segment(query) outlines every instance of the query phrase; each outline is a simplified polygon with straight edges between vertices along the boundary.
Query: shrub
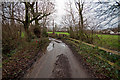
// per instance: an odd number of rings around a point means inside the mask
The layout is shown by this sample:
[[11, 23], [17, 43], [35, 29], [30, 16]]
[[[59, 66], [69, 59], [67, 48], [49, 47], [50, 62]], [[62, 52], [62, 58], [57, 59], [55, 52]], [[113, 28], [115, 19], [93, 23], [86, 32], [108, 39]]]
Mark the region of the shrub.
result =
[[40, 34], [40, 29], [38, 28], [34, 28], [34, 33], [38, 39], [39, 37], [40, 39], [41, 32]]

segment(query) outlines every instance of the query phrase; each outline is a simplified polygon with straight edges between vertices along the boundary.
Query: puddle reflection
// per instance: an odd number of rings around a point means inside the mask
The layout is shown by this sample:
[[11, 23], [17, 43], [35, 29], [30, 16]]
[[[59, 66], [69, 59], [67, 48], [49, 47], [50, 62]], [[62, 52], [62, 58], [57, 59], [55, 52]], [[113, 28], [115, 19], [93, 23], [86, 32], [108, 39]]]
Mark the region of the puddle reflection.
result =
[[47, 51], [51, 51], [54, 47], [54, 43], [52, 42], [48, 45], [47, 50]]

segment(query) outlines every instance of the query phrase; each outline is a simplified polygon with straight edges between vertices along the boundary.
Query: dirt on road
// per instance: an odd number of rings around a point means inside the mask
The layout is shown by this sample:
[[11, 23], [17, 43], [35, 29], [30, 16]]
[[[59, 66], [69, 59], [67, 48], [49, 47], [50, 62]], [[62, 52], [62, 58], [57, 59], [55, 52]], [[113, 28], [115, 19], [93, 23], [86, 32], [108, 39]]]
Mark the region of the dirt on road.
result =
[[32, 67], [28, 70], [27, 74], [24, 75], [24, 78], [91, 78], [90, 74], [88, 73], [76, 58], [69, 47], [64, 43], [62, 41], [51, 38], [50, 37], [51, 42], [47, 48], [47, 51], [46, 52], [40, 59], [36, 61]]
[[54, 63], [54, 68], [52, 72], [53, 74], [52, 73], [53, 78], [70, 78], [71, 76], [71, 72], [70, 74], [71, 71], [69, 62], [67, 57], [65, 56], [67, 55], [62, 54], [57, 56], [58, 58], [55, 64]]

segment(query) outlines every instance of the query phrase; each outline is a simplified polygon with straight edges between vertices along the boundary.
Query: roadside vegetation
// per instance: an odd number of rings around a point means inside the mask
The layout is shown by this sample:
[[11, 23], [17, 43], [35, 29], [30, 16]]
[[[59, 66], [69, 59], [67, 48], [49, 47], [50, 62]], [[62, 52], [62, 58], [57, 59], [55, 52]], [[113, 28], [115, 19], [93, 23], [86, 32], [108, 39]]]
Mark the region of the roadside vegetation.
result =
[[25, 42], [22, 41], [20, 45], [18, 46], [19, 47], [13, 50], [9, 53], [5, 54], [7, 55], [3, 54], [3, 55], [2, 68], [3, 66], [2, 77], [5, 78], [20, 78], [25, 74], [27, 69], [31, 67], [33, 63], [38, 59], [36, 58], [39, 58], [43, 55], [45, 51], [47, 46], [48, 46], [49, 42], [49, 39], [47, 38], [42, 38], [41, 40], [37, 39], [33, 39], [31, 42], [27, 42], [23, 41]]
[[[41, 9], [41, 13], [38, 9], [40, 7], [44, 7], [49, 8], [44, 4], [48, 4], [50, 2], [48, 1], [41, 1], [40, 3], [36, 2], [22, 2], [24, 3], [18, 2], [2, 2], [2, 13], [3, 11], [2, 20], [2, 58], [2, 78], [4, 79], [11, 78], [9, 79], [14, 79], [23, 77], [27, 70], [31, 67], [34, 62], [44, 54], [49, 43], [50, 42], [48, 36], [46, 26], [47, 21], [43, 21], [43, 18], [47, 20], [47, 18], [51, 13], [52, 15], [52, 11], [54, 11], [54, 5], [52, 4], [48, 5], [51, 6], [49, 9], [50, 11], [43, 12], [43, 9]], [[38, 23], [39, 20], [43, 24]], [[38, 4], [40, 4], [43, 6], [38, 6]], [[33, 25], [33, 21], [35, 22]], [[22, 6], [24, 5], [25, 7]], [[42, 5], [43, 3], [44, 5]], [[53, 9], [50, 9], [51, 8]]]
[[20, 34], [19, 33], [16, 38], [15, 35], [18, 33], [12, 32], [11, 31], [11, 30], [6, 31], [4, 27], [3, 30], [3, 34], [4, 36], [3, 41], [2, 58], [3, 56], [2, 63], [2, 78], [21, 78], [32, 65], [37, 59], [38, 58], [40, 58], [46, 50], [46, 48], [48, 45], [50, 41], [49, 40], [46, 34], [42, 34], [42, 36], [43, 37], [39, 38], [34, 34], [34, 32], [30, 32], [33, 34], [31, 40], [29, 41], [26, 40], [26, 36], [24, 31], [23, 31], [20, 36]]

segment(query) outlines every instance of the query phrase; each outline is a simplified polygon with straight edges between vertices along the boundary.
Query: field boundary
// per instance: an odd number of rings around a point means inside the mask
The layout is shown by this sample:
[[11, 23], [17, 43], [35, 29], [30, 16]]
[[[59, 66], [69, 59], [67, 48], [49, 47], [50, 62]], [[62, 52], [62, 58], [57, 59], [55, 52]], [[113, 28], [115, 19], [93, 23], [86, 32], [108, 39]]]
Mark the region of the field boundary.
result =
[[[106, 49], [102, 47], [98, 47], [98, 49], [104, 50], [104, 51], [112, 53], [118, 55], [120, 55], [118, 52], [108, 49]], [[97, 47], [95, 45], [84, 42], [82, 42], [82, 43], [92, 47]], [[75, 39], [69, 38], [69, 39], [77, 42], [80, 43], [81, 41]]]

